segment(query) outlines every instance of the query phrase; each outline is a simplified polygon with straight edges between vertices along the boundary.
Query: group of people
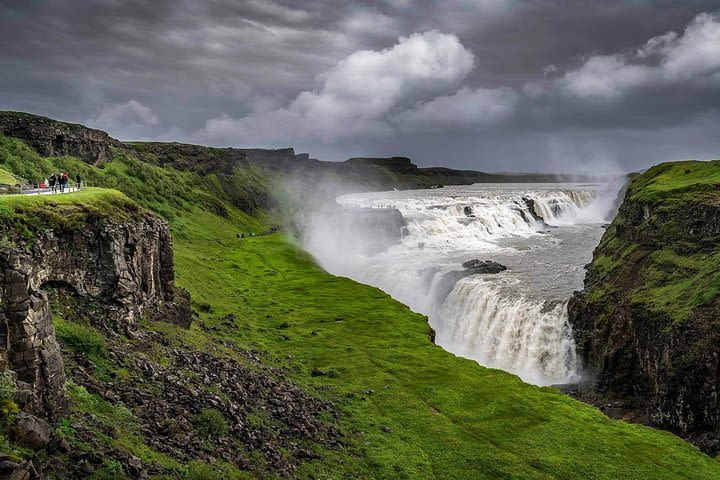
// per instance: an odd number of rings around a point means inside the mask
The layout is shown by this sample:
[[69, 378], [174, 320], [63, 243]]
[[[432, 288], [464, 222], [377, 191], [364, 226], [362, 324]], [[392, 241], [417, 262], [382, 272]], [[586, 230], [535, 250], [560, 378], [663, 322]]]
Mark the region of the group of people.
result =
[[[67, 172], [60, 173], [54, 173], [38, 186], [41, 188], [47, 188], [51, 189], [53, 193], [59, 192], [63, 194], [71, 182], [71, 178]], [[75, 177], [75, 185], [77, 189], [81, 189], [82, 183], [81, 174], [77, 173]]]

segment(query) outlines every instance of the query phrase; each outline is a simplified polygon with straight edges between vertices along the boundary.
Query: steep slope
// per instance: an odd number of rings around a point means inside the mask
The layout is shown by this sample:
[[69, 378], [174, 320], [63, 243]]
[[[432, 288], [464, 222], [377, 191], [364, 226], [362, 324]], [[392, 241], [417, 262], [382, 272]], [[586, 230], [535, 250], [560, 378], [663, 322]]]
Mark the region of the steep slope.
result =
[[[69, 469], [76, 478], [91, 474], [99, 478], [238, 478], [279, 476], [301, 478], [710, 478], [720, 476], [720, 464], [669, 433], [610, 420], [601, 413], [554, 390], [523, 384], [517, 377], [453, 356], [432, 343], [426, 319], [374, 288], [327, 274], [281, 233], [272, 233], [282, 215], [262, 209], [248, 216], [214, 176], [141, 162], [133, 153], [119, 150], [100, 168], [71, 157], [41, 158], [19, 140], [0, 137], [0, 167], [27, 178], [57, 169], [80, 171], [93, 185], [117, 188], [142, 206], [155, 211], [168, 219], [173, 238], [177, 285], [190, 291], [196, 318], [187, 330], [171, 323], [143, 319], [132, 337], [104, 329], [105, 306], [88, 304], [61, 287], [47, 296], [57, 317], [54, 322], [66, 367], [71, 413], [56, 424], [53, 448], [33, 454], [12, 444], [2, 448], [13, 455], [30, 456], [47, 471]], [[230, 179], [241, 185], [251, 167], [234, 167]], [[71, 194], [64, 197], [70, 205], [82, 201]], [[237, 238], [240, 233], [257, 233], [254, 237]]]
[[571, 319], [579, 349], [587, 364], [597, 375], [596, 391], [612, 398], [624, 400], [629, 411], [641, 421], [660, 425], [686, 435], [711, 453], [720, 452], [720, 406], [718, 402], [720, 339], [720, 161], [665, 163], [652, 168], [632, 181], [618, 214], [598, 245], [587, 273], [584, 291], [575, 296], [570, 305]]

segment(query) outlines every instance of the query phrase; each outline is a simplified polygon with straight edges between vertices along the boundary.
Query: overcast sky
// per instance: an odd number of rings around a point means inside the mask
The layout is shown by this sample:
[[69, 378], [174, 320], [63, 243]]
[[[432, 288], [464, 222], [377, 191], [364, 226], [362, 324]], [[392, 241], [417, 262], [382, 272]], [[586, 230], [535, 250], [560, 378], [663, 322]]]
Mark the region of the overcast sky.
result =
[[490, 171], [629, 171], [672, 159], [707, 159], [720, 157], [720, 1], [606, 0], [372, 0], [363, 2], [344, 0], [221, 0], [207, 1], [157, 0], [34, 1], [0, 0], [0, 109], [22, 110], [100, 128], [121, 139], [173, 140], [218, 146], [295, 148], [323, 160], [343, 160], [351, 156], [406, 155], [422, 166], [441, 165]]

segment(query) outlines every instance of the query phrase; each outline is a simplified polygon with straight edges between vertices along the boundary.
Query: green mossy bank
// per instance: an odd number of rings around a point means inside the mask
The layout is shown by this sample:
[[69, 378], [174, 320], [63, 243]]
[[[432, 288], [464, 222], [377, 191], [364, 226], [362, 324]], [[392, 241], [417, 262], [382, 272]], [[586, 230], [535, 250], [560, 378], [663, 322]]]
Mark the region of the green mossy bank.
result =
[[607, 230], [595, 252], [587, 274], [584, 291], [571, 301], [571, 318], [579, 347], [588, 367], [597, 371], [598, 387], [616, 398], [628, 398], [635, 404], [634, 411], [648, 421], [680, 432], [713, 454], [719, 451], [720, 406], [716, 394], [720, 381], [720, 250], [720, 161], [687, 161], [659, 164], [632, 180], [616, 219]]
[[[603, 414], [554, 390], [523, 384], [517, 377], [452, 355], [431, 343], [426, 319], [374, 288], [326, 273], [286, 235], [274, 234], [238, 239], [237, 232], [266, 232], [279, 216], [278, 212], [258, 212], [252, 216], [237, 209], [226, 193], [212, 179], [144, 163], [124, 152], [98, 169], [71, 158], [40, 158], [20, 141], [0, 137], [0, 167], [27, 179], [57, 168], [80, 172], [95, 186], [117, 189], [142, 207], [150, 208], [169, 220], [173, 232], [177, 284], [189, 290], [199, 316], [188, 331], [166, 323], [145, 322], [143, 329], [165, 336], [171, 349], [179, 345], [220, 355], [239, 355], [227, 345], [256, 352], [263, 362], [284, 372], [287, 378], [313, 395], [335, 403], [344, 437], [342, 447], [316, 448], [319, 458], [304, 462], [294, 475], [301, 478], [445, 478], [532, 479], [568, 478], [707, 479], [720, 477], [720, 462], [668, 433], [608, 419]], [[210, 478], [243, 478], [244, 473], [220, 461], [213, 467], [156, 453], [137, 425], [137, 413], [117, 401], [111, 403], [70, 384], [75, 419], [89, 412], [100, 424], [114, 426], [117, 436], [106, 440], [116, 448], [128, 450], [146, 462], [156, 461], [169, 471], [163, 477]], [[4, 219], [18, 214], [51, 215], [57, 197], [31, 200], [3, 197], [0, 201]], [[102, 197], [119, 195], [102, 189], [64, 196], [62, 203], [96, 205], [102, 211]], [[58, 323], [69, 347], [88, 344], [73, 336], [92, 337], [91, 345], [103, 344], [95, 334], [67, 326], [67, 318]], [[272, 478], [274, 474], [259, 461], [249, 475]], [[73, 441], [71, 419], [60, 424], [58, 433]], [[133, 376], [134, 371], [113, 372], [98, 367], [97, 375]], [[109, 462], [105, 472], [113, 473], [122, 476], [122, 468]], [[126, 339], [129, 357], [136, 354], [133, 341]], [[91, 355], [104, 356], [104, 347], [97, 347]], [[165, 346], [155, 346], [160, 357]]]

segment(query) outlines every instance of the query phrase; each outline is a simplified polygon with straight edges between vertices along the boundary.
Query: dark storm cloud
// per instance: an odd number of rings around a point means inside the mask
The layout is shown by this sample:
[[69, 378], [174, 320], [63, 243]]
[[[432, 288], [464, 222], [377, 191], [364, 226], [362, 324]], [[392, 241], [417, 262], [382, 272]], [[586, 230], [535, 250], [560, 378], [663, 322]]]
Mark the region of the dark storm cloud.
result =
[[407, 154], [423, 165], [439, 164], [490, 170], [539, 170], [630, 169], [673, 158], [720, 157], [720, 18], [701, 14], [719, 9], [716, 1], [445, 0], [402, 0], [208, 1], [124, 0], [0, 1], [0, 108], [23, 110], [98, 126], [121, 138], [152, 138], [193, 141], [222, 145], [277, 147], [291, 145], [324, 159], [340, 160], [353, 155]]

